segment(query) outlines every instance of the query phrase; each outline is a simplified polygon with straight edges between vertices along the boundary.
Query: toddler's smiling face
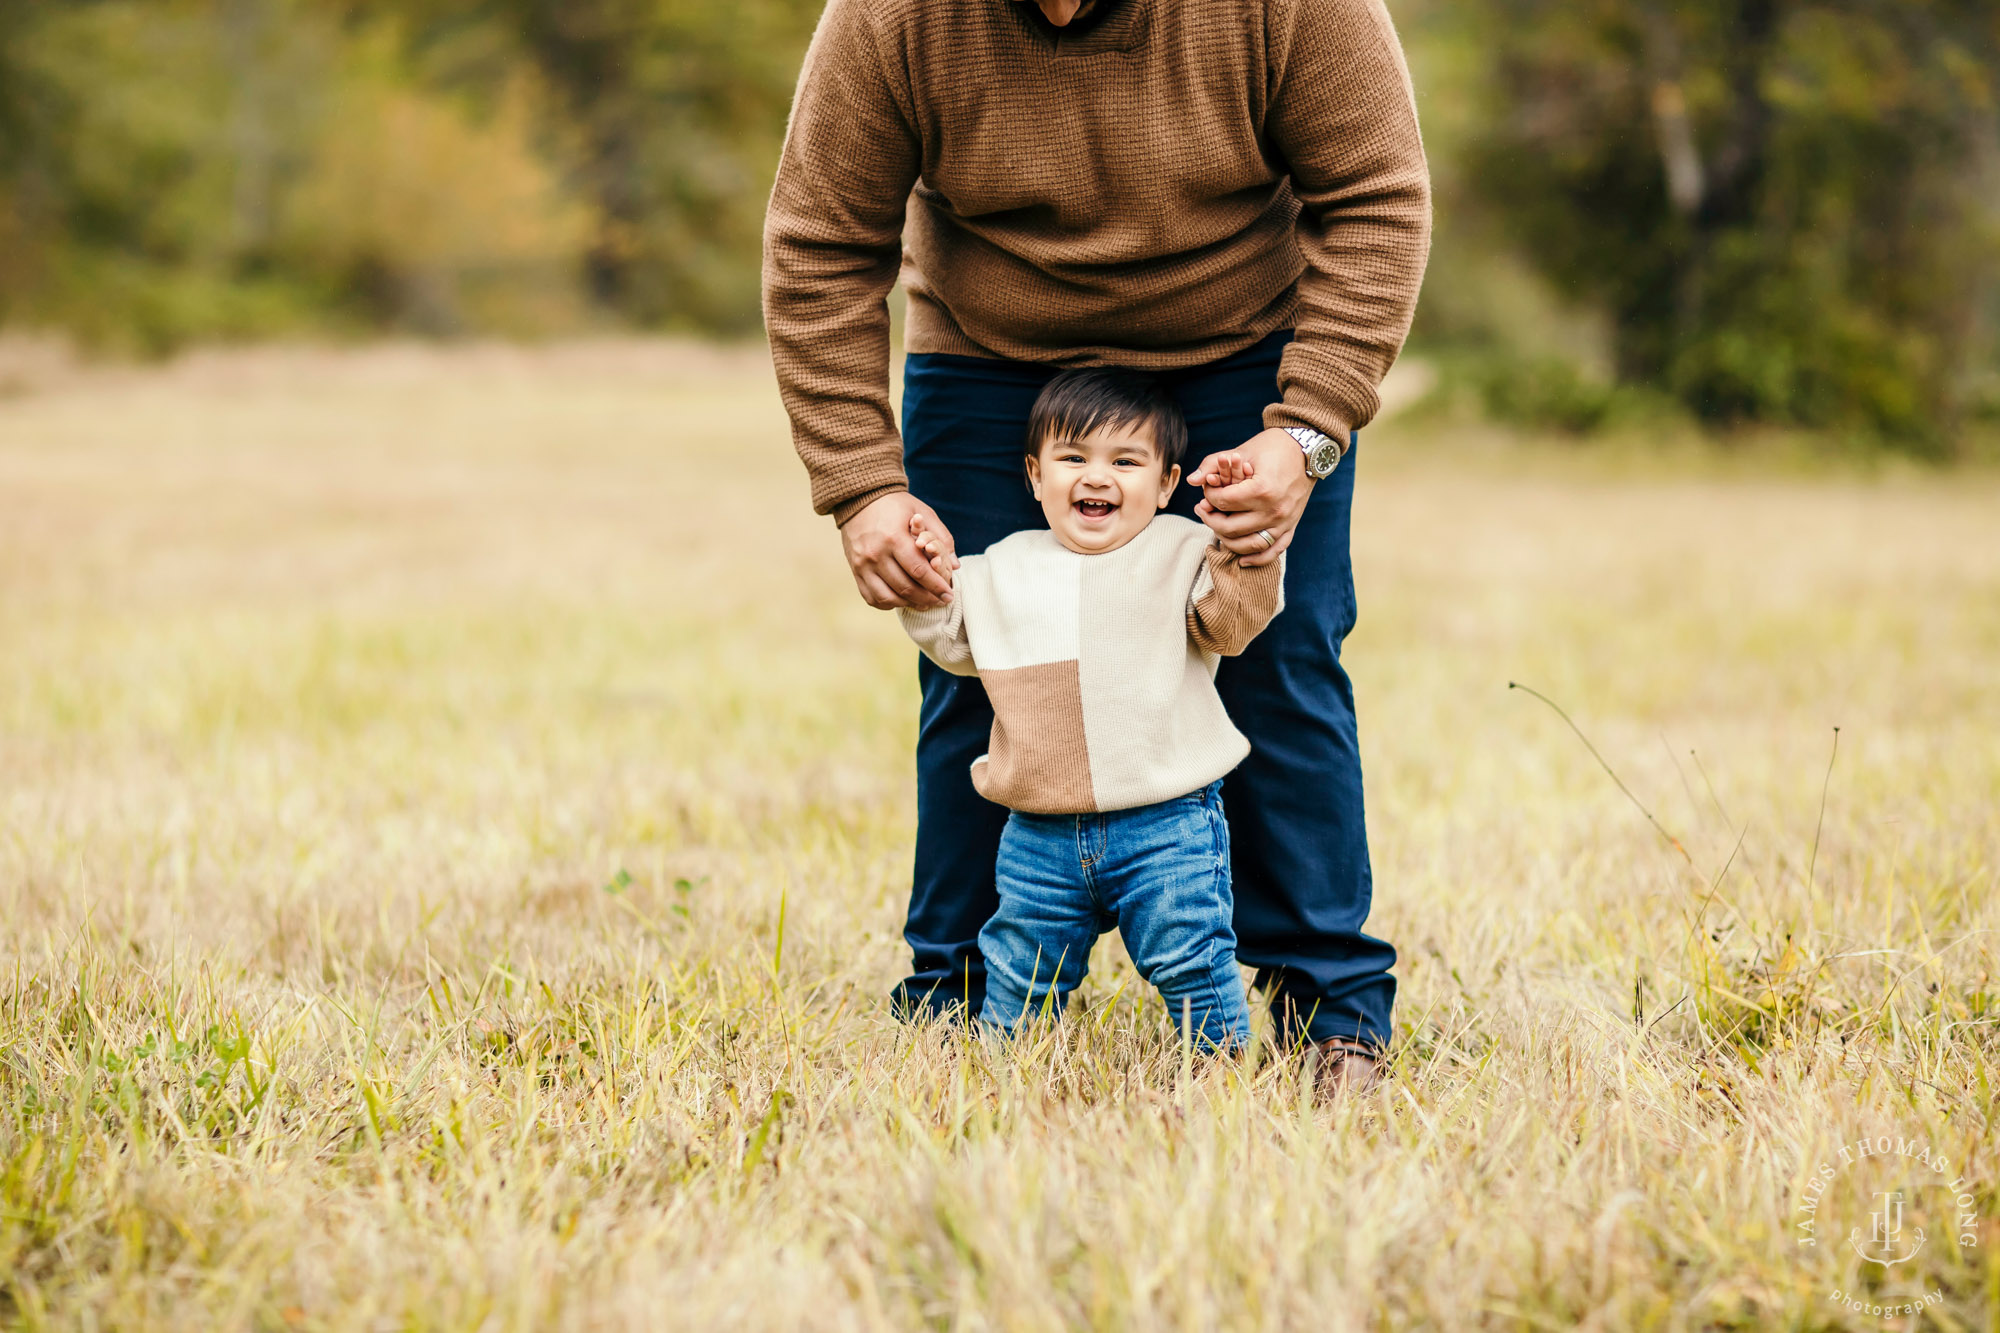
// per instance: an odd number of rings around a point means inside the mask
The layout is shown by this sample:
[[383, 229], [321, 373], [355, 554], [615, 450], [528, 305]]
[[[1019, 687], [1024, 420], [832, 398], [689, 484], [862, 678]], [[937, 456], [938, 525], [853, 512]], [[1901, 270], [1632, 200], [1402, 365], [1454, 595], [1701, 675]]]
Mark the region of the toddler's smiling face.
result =
[[1037, 452], [1026, 459], [1029, 482], [1055, 536], [1066, 548], [1081, 554], [1103, 554], [1127, 544], [1166, 506], [1181, 475], [1178, 465], [1166, 467], [1150, 421], [1113, 423], [1077, 436], [1044, 438]]

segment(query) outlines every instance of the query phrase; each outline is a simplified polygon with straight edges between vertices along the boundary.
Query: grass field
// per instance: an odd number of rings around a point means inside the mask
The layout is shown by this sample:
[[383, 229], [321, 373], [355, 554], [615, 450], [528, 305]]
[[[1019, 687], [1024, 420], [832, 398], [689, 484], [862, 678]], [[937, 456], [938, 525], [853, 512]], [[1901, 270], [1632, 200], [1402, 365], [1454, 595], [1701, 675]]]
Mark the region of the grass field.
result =
[[[1698, 458], [1667, 464], [1503, 447], [1436, 423], [1388, 423], [1363, 442], [1356, 545], [1363, 619], [1347, 653], [1361, 702], [1380, 933], [1402, 948], [1394, 1075], [1374, 1094], [1315, 1109], [1292, 1061], [1196, 1070], [1110, 940], [1071, 1023], [1006, 1050], [888, 1018], [912, 835], [913, 653], [893, 622], [854, 599], [830, 524], [813, 518], [758, 356], [634, 343], [562, 348], [249, 353], [13, 382], [0, 432], [0, 1326], [187, 1329], [888, 1328], [2000, 1328], [2000, 1144], [2000, 476], [1832, 476]], [[1875, 1191], [1900, 1190], [1925, 1247], [1894, 1268], [1862, 1261]], [[1510, 679], [1560, 702], [1686, 855], [1653, 830], [1560, 719]], [[1841, 1145], [1885, 1135], [1924, 1144], [1961, 1186], [1894, 1152], [1842, 1160]], [[1835, 1289], [1870, 1304], [1937, 1302], [1891, 1319], [1834, 1300]]]

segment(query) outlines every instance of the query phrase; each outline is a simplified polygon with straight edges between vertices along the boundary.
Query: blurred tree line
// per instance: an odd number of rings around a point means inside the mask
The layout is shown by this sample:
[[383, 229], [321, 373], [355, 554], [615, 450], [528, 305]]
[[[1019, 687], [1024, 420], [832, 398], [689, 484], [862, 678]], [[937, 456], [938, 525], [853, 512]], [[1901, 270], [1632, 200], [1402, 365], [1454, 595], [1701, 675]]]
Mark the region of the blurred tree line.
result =
[[1514, 301], [1443, 296], [1425, 314], [1447, 340], [1489, 348], [1486, 391], [1491, 407], [1578, 428], [1595, 425], [1618, 408], [1621, 386], [1639, 386], [1712, 422], [1765, 421], [1850, 431], [1922, 453], [1949, 453], [1968, 418], [2000, 416], [2000, 4], [1981, 0], [1429, 0], [1417, 26], [1468, 93], [1450, 130], [1441, 191], [1441, 254], [1448, 273], [1499, 255], [1518, 257], [1569, 307], [1595, 314], [1601, 326], [1601, 374], [1580, 372], [1575, 356], [1525, 354]]
[[[741, 334], [756, 329], [759, 224], [791, 90], [819, 0], [0, 0], [0, 320], [140, 350], [306, 329], [537, 334], [618, 322]], [[2000, 415], [2000, 7], [1991, 0], [1390, 0], [1411, 48], [1439, 190], [1439, 238], [1417, 336], [1497, 413], [1580, 431], [1661, 403], [1714, 422], [1762, 421], [1838, 430], [1922, 452], [1948, 453], [1968, 421]]]
[[812, 0], [203, 0], [0, 0], [0, 321], [66, 329], [93, 343], [163, 351], [189, 339], [258, 336], [307, 327], [539, 333], [616, 320], [741, 334], [756, 329], [760, 221], [796, 71], [820, 5]]

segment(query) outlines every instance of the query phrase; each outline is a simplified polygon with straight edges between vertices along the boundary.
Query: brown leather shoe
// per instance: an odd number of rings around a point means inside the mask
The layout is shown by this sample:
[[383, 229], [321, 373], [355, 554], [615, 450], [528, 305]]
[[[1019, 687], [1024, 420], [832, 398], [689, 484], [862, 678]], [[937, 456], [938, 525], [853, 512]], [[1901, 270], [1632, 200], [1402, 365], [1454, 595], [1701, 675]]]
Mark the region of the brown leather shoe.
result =
[[1382, 1077], [1379, 1054], [1376, 1048], [1352, 1039], [1335, 1037], [1316, 1042], [1308, 1057], [1315, 1062], [1314, 1082], [1316, 1099], [1325, 1102], [1346, 1094], [1364, 1093], [1375, 1087]]

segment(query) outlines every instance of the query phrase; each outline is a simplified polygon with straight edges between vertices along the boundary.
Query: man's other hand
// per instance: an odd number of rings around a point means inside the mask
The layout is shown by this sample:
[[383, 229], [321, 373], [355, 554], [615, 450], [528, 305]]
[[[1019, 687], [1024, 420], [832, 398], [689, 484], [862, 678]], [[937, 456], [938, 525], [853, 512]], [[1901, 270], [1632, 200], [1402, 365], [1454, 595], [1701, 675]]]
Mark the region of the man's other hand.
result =
[[931, 508], [907, 492], [891, 492], [867, 505], [840, 529], [843, 548], [860, 596], [871, 606], [881, 609], [932, 609], [951, 601], [951, 581], [934, 563], [933, 556], [920, 545], [916, 533], [923, 532], [949, 559], [950, 567], [956, 568], [955, 546], [948, 529]]
[[1235, 449], [1206, 457], [1188, 477], [1189, 483], [1204, 488], [1204, 498], [1195, 508], [1196, 516], [1221, 538], [1222, 547], [1240, 556], [1243, 567], [1256, 567], [1272, 562], [1289, 546], [1314, 484], [1306, 469], [1304, 453], [1296, 439], [1281, 428], [1263, 430]]

